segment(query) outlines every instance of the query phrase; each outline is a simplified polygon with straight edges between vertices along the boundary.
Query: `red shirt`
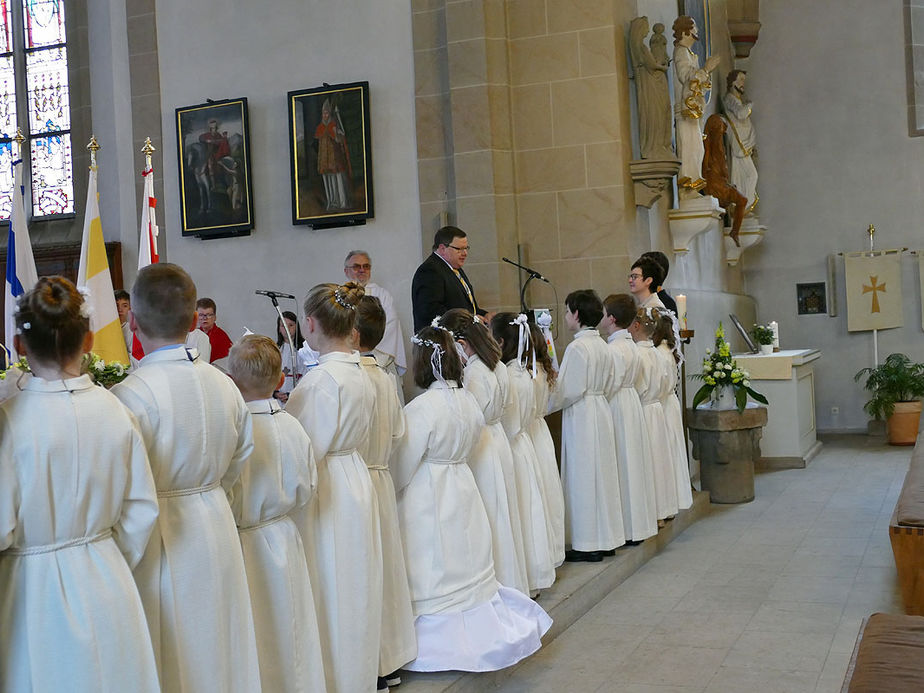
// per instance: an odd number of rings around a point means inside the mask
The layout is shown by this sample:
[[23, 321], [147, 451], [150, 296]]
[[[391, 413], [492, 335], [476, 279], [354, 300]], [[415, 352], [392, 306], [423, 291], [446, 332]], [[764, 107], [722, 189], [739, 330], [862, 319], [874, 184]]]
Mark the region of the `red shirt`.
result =
[[230, 349], [233, 345], [232, 341], [226, 333], [216, 325], [214, 326], [206, 333], [209, 338], [211, 346], [211, 352], [210, 363], [228, 356]]

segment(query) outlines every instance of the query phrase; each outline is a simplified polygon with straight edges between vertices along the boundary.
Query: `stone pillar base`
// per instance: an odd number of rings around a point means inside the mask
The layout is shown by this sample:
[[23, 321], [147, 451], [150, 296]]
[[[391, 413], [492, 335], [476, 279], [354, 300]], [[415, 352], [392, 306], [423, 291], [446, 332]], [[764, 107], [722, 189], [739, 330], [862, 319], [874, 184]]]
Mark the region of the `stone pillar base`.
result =
[[763, 407], [748, 407], [740, 414], [735, 410], [688, 409], [688, 424], [693, 450], [693, 456], [700, 460], [701, 469], [700, 476], [703, 490], [708, 490], [713, 503], [737, 503], [748, 502], [754, 499], [754, 462], [760, 458], [759, 443], [763, 427], [767, 422], [767, 409]]

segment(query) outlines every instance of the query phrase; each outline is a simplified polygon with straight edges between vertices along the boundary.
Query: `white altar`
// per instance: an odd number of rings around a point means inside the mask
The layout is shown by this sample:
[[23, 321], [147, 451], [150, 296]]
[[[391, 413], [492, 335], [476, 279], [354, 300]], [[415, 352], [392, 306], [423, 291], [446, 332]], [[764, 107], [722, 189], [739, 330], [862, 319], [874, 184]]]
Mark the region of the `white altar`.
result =
[[817, 439], [816, 432], [814, 386], [814, 361], [821, 357], [821, 352], [816, 349], [782, 350], [769, 355], [739, 354], [734, 356], [739, 366], [750, 373], [751, 387], [768, 398], [768, 420], [760, 443], [762, 456], [761, 461], [769, 466], [787, 468], [804, 468], [823, 446]]

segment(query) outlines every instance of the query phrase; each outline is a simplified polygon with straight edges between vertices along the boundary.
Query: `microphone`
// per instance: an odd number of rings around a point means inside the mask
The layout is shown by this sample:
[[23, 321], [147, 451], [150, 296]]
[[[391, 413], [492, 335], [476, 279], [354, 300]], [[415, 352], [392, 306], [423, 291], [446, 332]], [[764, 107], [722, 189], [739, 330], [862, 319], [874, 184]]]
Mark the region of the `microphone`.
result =
[[513, 261], [505, 257], [500, 258], [505, 262], [515, 266], [525, 271], [530, 274], [533, 278], [538, 279], [542, 281], [547, 283], [551, 283], [549, 280], [536, 271], [530, 268]]
[[273, 298], [281, 298], [290, 299], [294, 300], [296, 296], [286, 293], [267, 290], [256, 290], [254, 294], [267, 296]]

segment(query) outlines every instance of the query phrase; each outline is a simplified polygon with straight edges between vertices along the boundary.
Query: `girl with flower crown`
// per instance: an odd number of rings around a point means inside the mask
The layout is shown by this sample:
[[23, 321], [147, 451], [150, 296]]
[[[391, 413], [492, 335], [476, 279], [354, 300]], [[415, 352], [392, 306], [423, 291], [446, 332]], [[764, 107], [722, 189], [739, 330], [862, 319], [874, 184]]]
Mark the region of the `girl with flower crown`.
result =
[[465, 358], [463, 387], [474, 396], [482, 410], [486, 424], [469, 459], [469, 464], [485, 505], [491, 526], [494, 563], [498, 582], [529, 595], [525, 552], [518, 500], [514, 462], [511, 448], [502, 424], [502, 417], [509, 384], [505, 377], [503, 386], [497, 375], [500, 364], [501, 350], [485, 326], [466, 309], [453, 309], [433, 321], [433, 325], [450, 331], [462, 350]]
[[498, 584], [493, 566], [491, 529], [483, 501], [468, 463], [485, 423], [482, 411], [474, 397], [459, 386], [464, 371], [450, 331], [426, 326], [412, 338], [414, 381], [424, 392], [406, 405], [407, 434], [395, 451], [390, 464], [398, 496], [398, 508], [418, 643], [418, 658], [404, 668], [416, 671], [492, 671], [510, 666], [536, 651], [552, 621], [538, 605], [520, 592]]
[[503, 425], [509, 439], [514, 461], [519, 506], [526, 554], [527, 576], [531, 595], [554, 584], [556, 577], [555, 571], [558, 562], [553, 552], [554, 534], [538, 456], [529, 435], [529, 427], [533, 420], [536, 402], [531, 371], [531, 345], [526, 314], [498, 313], [491, 320], [491, 331], [500, 345], [509, 380], [509, 388], [513, 405], [504, 411]]
[[681, 407], [676, 392], [679, 376], [679, 366], [681, 358], [675, 335], [674, 315], [665, 310], [659, 312], [657, 325], [652, 336], [661, 365], [663, 376], [661, 395], [660, 399], [664, 410], [668, 444], [676, 486], [679, 509], [688, 509], [693, 505], [686, 440], [683, 430]]
[[657, 308], [639, 308], [628, 330], [637, 344], [639, 365], [635, 386], [640, 398], [652, 455], [652, 464], [655, 486], [655, 502], [657, 518], [661, 525], [665, 519], [675, 516], [679, 509], [677, 491], [677, 486], [667, 434], [667, 424], [661, 400], [665, 378], [663, 365], [651, 339], [658, 324], [659, 314]]
[[15, 315], [17, 330], [15, 349], [28, 358], [33, 377], [22, 385], [23, 391], [0, 405], [0, 672], [0, 691], [160, 691], [150, 633], [132, 571], [141, 559], [158, 515], [157, 495], [142, 437], [133, 419], [116, 397], [81, 373], [81, 361], [94, 342], [84, 301], [71, 282], [59, 277], [41, 278], [34, 289], [20, 298]]
[[603, 303], [594, 290], [585, 289], [573, 292], [565, 298], [565, 324], [575, 333], [573, 341], [566, 347], [558, 378], [558, 386], [552, 396], [549, 407], [550, 411], [562, 410], [562, 458], [561, 469], [566, 511], [566, 524], [572, 548], [566, 555], [566, 560], [596, 562], [613, 553], [626, 542], [621, 506], [614, 426], [609, 402], [618, 390], [614, 361], [596, 327], [603, 318]]
[[317, 499], [296, 518], [305, 545], [311, 579], [317, 590], [319, 626], [328, 693], [353, 693], [376, 690], [381, 632], [383, 565], [378, 509], [375, 491], [366, 464], [357, 449], [364, 445], [375, 404], [375, 390], [351, 345], [357, 305], [365, 293], [361, 286], [352, 282], [344, 285], [320, 284], [311, 289], [304, 304], [306, 342], [319, 353], [319, 364], [302, 378], [289, 397], [286, 411], [298, 419], [310, 437], [318, 469]]

